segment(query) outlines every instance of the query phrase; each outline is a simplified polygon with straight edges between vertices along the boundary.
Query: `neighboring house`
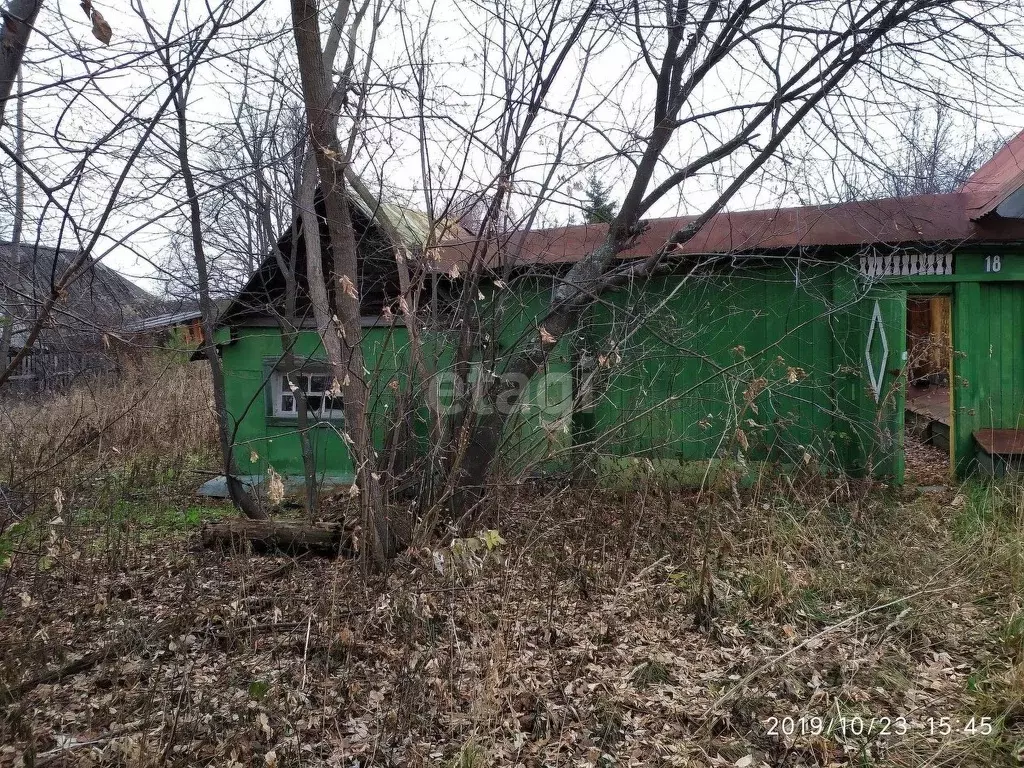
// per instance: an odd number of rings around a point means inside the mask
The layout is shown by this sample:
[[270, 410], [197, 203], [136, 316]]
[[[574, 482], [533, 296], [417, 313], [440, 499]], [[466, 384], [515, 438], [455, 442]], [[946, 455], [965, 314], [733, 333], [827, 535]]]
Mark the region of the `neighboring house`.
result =
[[[961, 476], [980, 464], [995, 469], [1020, 461], [1024, 444], [1024, 131], [954, 193], [720, 214], [672, 255], [672, 261], [656, 276], [608, 293], [584, 317], [530, 395], [534, 414], [511, 429], [507, 447], [540, 459], [552, 457], [551, 425], [569, 419], [557, 448], [586, 444], [601, 453], [598, 471], [620, 471], [628, 460], [648, 459], [646, 466], [699, 480], [722, 459], [738, 470], [768, 463], [801, 465], [903, 481], [908, 349], [908, 302], [936, 302], [934, 331], [948, 341], [949, 376], [916, 377], [934, 439], [948, 443], [952, 468]], [[224, 316], [220, 339], [241, 475], [260, 476], [272, 467], [282, 475], [301, 475], [294, 398], [286, 382], [291, 373], [317, 410], [317, 463], [323, 475], [351, 479], [351, 462], [337, 431], [342, 419], [315, 331], [304, 331], [296, 349], [305, 366], [285, 365], [275, 315], [283, 282], [274, 258], [268, 260]], [[482, 354], [512, 357], [519, 339], [536, 338], [554, 280], [603, 241], [605, 225], [583, 225], [513, 235], [486, 260], [488, 275], [502, 281], [484, 281], [474, 334]], [[364, 262], [359, 281], [364, 301], [364, 353], [376, 386], [372, 407], [378, 444], [383, 444], [393, 403], [388, 382], [405, 383], [407, 331], [380, 318], [397, 289], [393, 251], [367, 204], [355, 218]], [[447, 240], [430, 253], [420, 253], [427, 234], [423, 219], [390, 207], [383, 214], [401, 218], [417, 268], [428, 271], [434, 301], [468, 269], [472, 244]], [[654, 219], [622, 261], [649, 256], [693, 218]], [[443, 371], [453, 337], [438, 331], [430, 337], [435, 371]]]
[[[153, 342], [178, 345], [187, 348], [197, 348], [202, 344], [204, 337], [202, 325], [202, 313], [197, 299], [171, 299], [162, 302], [157, 312], [125, 324], [123, 330], [130, 338], [147, 337]], [[229, 298], [215, 299], [215, 304], [218, 316], [231, 306], [233, 300]]]
[[[125, 325], [156, 310], [160, 305], [156, 298], [102, 263], [93, 262], [68, 287], [55, 304], [37, 339], [19, 365], [19, 369], [9, 381], [11, 385], [36, 390], [58, 388], [84, 375], [112, 370], [111, 340]], [[0, 314], [7, 329], [0, 330], [7, 357], [0, 362], [5, 367], [21, 350], [52, 291], [52, 287], [80, 255], [75, 251], [23, 243], [16, 249], [11, 243], [0, 243]]]

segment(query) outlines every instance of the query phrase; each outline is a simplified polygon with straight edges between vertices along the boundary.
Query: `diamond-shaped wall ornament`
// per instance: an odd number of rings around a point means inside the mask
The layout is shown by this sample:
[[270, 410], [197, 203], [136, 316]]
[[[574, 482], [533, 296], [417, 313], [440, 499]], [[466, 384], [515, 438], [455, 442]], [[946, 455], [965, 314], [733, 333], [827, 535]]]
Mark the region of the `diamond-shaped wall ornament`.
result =
[[[879, 303], [876, 299], [875, 303], [865, 349], [865, 358], [875, 402], [879, 402], [881, 395], [881, 390], [888, 359], [889, 350]], [[876, 367], [871, 354], [873, 341], [877, 331], [881, 344], [881, 358]]]

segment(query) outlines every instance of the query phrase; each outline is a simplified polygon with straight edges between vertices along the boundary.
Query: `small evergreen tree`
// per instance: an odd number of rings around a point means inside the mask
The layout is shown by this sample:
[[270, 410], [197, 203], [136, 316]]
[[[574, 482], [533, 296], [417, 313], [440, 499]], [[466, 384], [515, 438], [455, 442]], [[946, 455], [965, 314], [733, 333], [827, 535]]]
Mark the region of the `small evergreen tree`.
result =
[[617, 203], [610, 199], [610, 187], [604, 185], [593, 171], [588, 177], [583, 206], [584, 219], [586, 223], [610, 223], [615, 216], [618, 208]]

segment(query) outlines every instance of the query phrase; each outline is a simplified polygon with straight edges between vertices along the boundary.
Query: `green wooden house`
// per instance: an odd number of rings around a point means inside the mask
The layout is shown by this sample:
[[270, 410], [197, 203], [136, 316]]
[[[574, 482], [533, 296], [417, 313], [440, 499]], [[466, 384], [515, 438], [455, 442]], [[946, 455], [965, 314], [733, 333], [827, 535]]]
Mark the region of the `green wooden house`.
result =
[[[333, 377], [309, 306], [305, 286], [305, 243], [300, 224], [278, 241], [279, 254], [267, 259], [219, 318], [216, 342], [224, 366], [226, 403], [237, 475], [247, 484], [259, 484], [273, 472], [283, 477], [287, 488], [298, 487], [304, 480], [296, 385], [309, 406], [307, 434], [322, 487], [350, 485], [354, 478], [353, 464], [343, 439], [344, 421], [340, 398], [331, 395]], [[425, 256], [424, 245], [431, 233], [426, 215], [374, 200], [365, 189], [358, 189], [350, 198], [359, 251], [364, 363], [371, 386], [370, 417], [375, 446], [381, 450], [399, 435], [414, 448], [422, 447], [426, 432], [422, 402], [425, 386], [432, 386], [451, 416], [456, 406], [451, 361], [459, 330], [436, 318], [460, 288], [451, 268]], [[508, 470], [518, 473], [541, 461], [550, 466], [566, 458], [551, 460], [551, 444], [567, 447], [570, 430], [557, 428], [559, 420], [567, 425], [572, 393], [570, 368], [567, 360], [556, 355], [549, 363], [549, 372], [531, 382], [507, 427], [504, 456]], [[505, 303], [480, 316], [475, 333], [482, 350], [493, 339], [492, 349], [511, 347], [533, 327], [533, 322], [547, 298], [538, 281], [517, 281], [515, 303]], [[398, 310], [399, 278], [395, 252], [411, 254], [411, 270], [429, 268], [422, 335], [431, 381], [415, 381], [410, 364], [409, 335]], [[287, 291], [296, 291], [295, 334], [283, 333]], [[453, 246], [468, 239], [468, 233], [449, 221], [440, 239], [443, 245]], [[484, 370], [493, 369], [494, 357], [480, 354], [470, 373], [471, 382]], [[318, 200], [325, 265], [331, 255], [322, 202]], [[206, 484], [201, 492], [211, 495], [227, 495], [222, 477]], [[495, 289], [490, 281], [482, 287], [481, 306]], [[292, 290], [285, 270], [295, 275]]]
[[[562, 471], [585, 455], [597, 473], [620, 473], [639, 463], [693, 480], [723, 461], [747, 466], [800, 464], [903, 481], [908, 413], [920, 437], [948, 449], [951, 470], [960, 476], [980, 466], [1000, 472], [1024, 452], [1024, 133], [1013, 139], [956, 193], [720, 214], [678, 252], [670, 269], [601, 298], [531, 386], [506, 434], [505, 465], [516, 470]], [[278, 320], [283, 281], [276, 260], [269, 258], [225, 315], [220, 335], [239, 474], [258, 479], [271, 469], [285, 476], [302, 475], [294, 399], [289, 397]], [[456, 228], [427, 250], [428, 224], [421, 214], [356, 200], [364, 310], [364, 352], [375, 388], [372, 406], [376, 439], [382, 447], [394, 429], [395, 393], [408, 390], [407, 333], [390, 305], [397, 293], [393, 245], [383, 233], [398, 232], [418, 268], [429, 272], [424, 305], [440, 315], [445, 295], [456, 295], [468, 264], [472, 238]], [[537, 333], [553, 281], [603, 240], [603, 225], [581, 225], [514, 235], [490, 246], [478, 303], [480, 355], [496, 370]], [[300, 383], [317, 412], [312, 434], [319, 470], [328, 481], [349, 482], [353, 469], [340, 435], [338, 404], [329, 397], [320, 341], [311, 327], [302, 331], [293, 351], [302, 361]], [[641, 258], [653, 252], [689, 218], [651, 220], [646, 233], [622, 259]], [[454, 336], [440, 324], [426, 325], [435, 375], [442, 380]], [[291, 249], [291, 234], [280, 245]]]

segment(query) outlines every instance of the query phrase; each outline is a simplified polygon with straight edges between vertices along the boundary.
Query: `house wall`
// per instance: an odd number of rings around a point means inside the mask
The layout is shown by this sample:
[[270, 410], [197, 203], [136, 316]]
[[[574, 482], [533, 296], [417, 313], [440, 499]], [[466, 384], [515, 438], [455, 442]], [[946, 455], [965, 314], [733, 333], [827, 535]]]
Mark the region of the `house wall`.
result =
[[[511, 472], [567, 468], [571, 452], [596, 453], [614, 460], [644, 458], [686, 463], [721, 458], [800, 464], [809, 461], [844, 472], [902, 479], [902, 425], [907, 293], [919, 283], [933, 291], [942, 284], [952, 292], [954, 412], [952, 443], [959, 474], [969, 472], [974, 456], [973, 431], [982, 427], [1019, 427], [1024, 419], [1024, 267], [1006, 256], [1001, 274], [985, 274], [981, 256], [958, 256], [956, 274], [928, 279], [863, 281], [849, 265], [818, 262], [748, 263], [715, 275], [662, 277], [605, 295], [551, 357], [543, 374], [532, 381], [508, 423], [503, 449], [504, 467]], [[284, 475], [302, 475], [301, 453], [295, 427], [267, 421], [264, 388], [268, 360], [281, 355], [279, 332], [272, 328], [236, 328], [233, 342], [223, 346], [229, 412], [236, 425], [237, 462], [243, 474], [264, 474], [269, 466]], [[482, 371], [502, 375], [523, 344], [535, 338], [550, 295], [550, 278], [533, 278], [485, 288], [476, 325], [474, 377]], [[381, 448], [394, 406], [392, 379], [408, 387], [408, 336], [403, 328], [375, 328], [366, 330], [364, 352], [375, 379], [374, 438]], [[351, 474], [352, 464], [336, 430], [324, 425], [313, 430], [320, 471], [332, 475]], [[438, 378], [449, 372], [458, 330], [425, 334], [425, 359], [431, 374]], [[299, 356], [323, 357], [315, 332], [300, 334]], [[420, 417], [415, 426], [421, 450], [426, 443], [425, 421]], [[877, 394], [872, 388], [868, 361], [882, 381]], [[571, 401], [584, 395], [586, 379], [593, 384], [589, 403]]]
[[[606, 457], [633, 457], [688, 462], [727, 457], [801, 464], [812, 460], [856, 474], [872, 469], [879, 474], [900, 474], [903, 469], [887, 460], [899, 445], [898, 407], [889, 395], [895, 379], [886, 376], [886, 391], [876, 404], [866, 375], [865, 348], [876, 298], [889, 324], [890, 361], [897, 360], [905, 340], [899, 326], [904, 304], [865, 288], [845, 266], [793, 262], [780, 266], [741, 266], [726, 273], [688, 278], [669, 276], [611, 295], [585, 318], [583, 329], [589, 354], [596, 356], [600, 396], [582, 431]], [[881, 365], [881, 350], [871, 350]]]
[[[241, 475], [265, 476], [271, 466], [280, 475], [302, 476], [303, 468], [297, 423], [269, 417], [266, 386], [273, 364], [282, 357], [280, 330], [272, 327], [237, 327], [230, 330], [230, 344], [221, 331], [227, 408], [234, 436], [236, 466]], [[426, 332], [423, 336], [423, 360], [431, 381], [425, 385], [419, 375], [410, 378], [409, 335], [404, 327], [365, 328], [363, 346], [364, 359], [372, 383], [370, 409], [374, 443], [381, 451], [394, 427], [396, 392], [390, 382], [397, 382], [399, 391], [418, 405], [408, 424], [422, 454], [428, 441], [425, 386], [434, 387], [450, 418], [455, 417], [452, 361], [458, 340], [458, 330]], [[571, 434], [571, 371], [567, 355], [559, 351], [551, 357], [543, 373], [531, 381], [510, 414], [502, 442], [502, 469], [516, 475], [541, 465], [550, 470], [567, 463]], [[472, 381], [484, 371], [503, 374], [521, 340], [537, 336], [536, 320], [550, 289], [527, 279], [504, 291], [486, 288], [477, 325]], [[310, 429], [319, 472], [341, 483], [352, 480], [353, 464], [339, 434], [340, 425], [325, 424]], [[299, 359], [324, 360], [325, 354], [316, 331], [301, 331], [294, 353]], [[499, 396], [495, 403], [472, 406], [481, 410], [501, 406], [505, 399]]]
[[977, 451], [973, 435], [976, 430], [984, 428], [1011, 429], [1024, 428], [1024, 256], [1014, 247], [1002, 245], [955, 253], [953, 274], [894, 278], [885, 281], [892, 287], [924, 295], [940, 292], [950, 294], [952, 345], [950, 384], [952, 401], [950, 433], [951, 463], [956, 477], [965, 477], [977, 468]]
[[960, 282], [955, 287], [953, 297], [953, 403], [952, 448], [958, 474], [963, 475], [971, 470], [975, 454], [973, 432], [983, 428], [1024, 428], [1024, 282], [991, 281], [987, 282]]
[[[470, 375], [471, 385], [482, 375], [496, 375], [504, 379], [496, 389], [497, 396], [488, 401], [474, 400], [471, 407], [482, 413], [506, 407], [512, 398], [506, 395], [521, 385], [525, 388], [510, 409], [500, 447], [500, 471], [518, 477], [525, 473], [561, 471], [569, 467], [572, 435], [573, 377], [569, 340], [563, 340], [549, 356], [542, 371], [532, 379], [519, 381], [509, 373], [509, 367], [523, 349], [538, 338], [538, 325], [550, 303], [551, 277], [509, 277], [499, 286], [489, 284], [481, 286], [472, 332], [475, 350]], [[452, 362], [460, 337], [461, 328], [426, 333], [424, 339], [428, 361], [441, 380], [442, 402], [446, 407], [455, 400], [450, 382], [454, 379]]]
[[[232, 329], [233, 342], [222, 346], [225, 375], [226, 404], [234, 437], [236, 465], [240, 474], [264, 476], [271, 466], [280, 475], [303, 475], [303, 465], [297, 424], [268, 416], [267, 385], [270, 365], [282, 356], [281, 332], [272, 327], [240, 327]], [[384, 446], [387, 410], [394, 407], [394, 392], [386, 385], [394, 378], [404, 378], [403, 351], [407, 343], [407, 334], [404, 328], [368, 328], [364, 335], [364, 364], [372, 372], [371, 413], [375, 414], [371, 421], [375, 445]], [[322, 424], [311, 428], [309, 432], [319, 472], [336, 479], [350, 480], [353, 475], [353, 464], [340, 436], [340, 425]], [[293, 353], [301, 359], [322, 360], [326, 357], [317, 332], [311, 330], [300, 332]]]

